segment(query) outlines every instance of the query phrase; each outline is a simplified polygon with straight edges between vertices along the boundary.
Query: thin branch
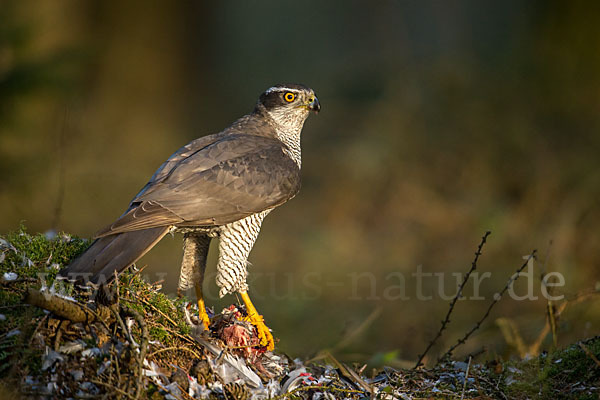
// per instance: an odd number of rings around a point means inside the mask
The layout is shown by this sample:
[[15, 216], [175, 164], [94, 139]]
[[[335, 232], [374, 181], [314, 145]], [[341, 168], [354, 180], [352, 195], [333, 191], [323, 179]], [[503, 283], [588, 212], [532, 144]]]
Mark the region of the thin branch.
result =
[[179, 327], [179, 326], [175, 321], [162, 311], [154, 305], [145, 299], [138, 296], [134, 294], [135, 297], [140, 301], [149, 306], [153, 309], [168, 321], [175, 327]]
[[[571, 296], [565, 297], [564, 301], [556, 306], [553, 312], [554, 318], [558, 320], [567, 307], [580, 303], [600, 294], [597, 290], [593, 289], [579, 292]], [[528, 354], [534, 356], [538, 355], [543, 342], [546, 337], [551, 330], [550, 321], [547, 319], [544, 326], [536, 339], [527, 351]]]
[[469, 373], [472, 359], [472, 357], [469, 357], [466, 371], [464, 381], [461, 395], [460, 399], [462, 400], [464, 399], [464, 395], [466, 390]]
[[444, 359], [451, 356], [452, 352], [458, 347], [466, 342], [466, 341], [475, 331], [479, 329], [481, 325], [490, 314], [491, 310], [513, 283], [519, 278], [520, 274], [527, 266], [531, 259], [535, 258], [537, 250], [533, 250], [526, 260], [509, 279], [503, 289], [499, 293], [495, 294], [492, 301], [484, 314], [470, 330], [452, 346], [449, 349], [444, 355], [438, 358], [437, 363], [438, 364]]
[[201, 357], [198, 353], [193, 350], [186, 347], [169, 347], [165, 348], [159, 349], [153, 352], [148, 355], [148, 359], [160, 353], [168, 351], [186, 351], [192, 354], [197, 358], [200, 359]]
[[90, 382], [97, 385], [100, 385], [113, 390], [118, 393], [130, 399], [134, 400], [135, 398], [128, 393], [122, 390], [117, 387], [107, 383], [100, 381], [101, 380], [90, 379]]
[[[137, 376], [136, 385], [136, 393], [134, 397], [137, 400], [142, 394], [144, 376], [143, 378], [143, 361], [146, 356], [149, 340], [146, 324], [142, 316], [137, 311], [125, 307], [121, 305], [118, 312], [115, 308], [110, 308], [122, 330], [130, 342], [132, 347], [136, 347], [139, 349], [139, 353], [133, 351], [131, 352], [133, 357], [136, 361], [137, 365], [136, 378]], [[139, 344], [136, 343], [131, 332], [128, 329], [120, 316], [120, 312], [131, 317], [136, 321], [140, 328], [141, 334], [141, 339]]]
[[137, 387], [136, 394], [136, 398], [140, 398], [144, 385], [143, 364], [143, 360], [145, 359], [148, 347], [149, 341], [149, 337], [147, 327], [145, 321], [141, 315], [136, 311], [132, 309], [125, 309], [128, 314], [132, 316], [136, 321], [140, 327], [141, 333], [140, 353], [137, 356], [138, 365], [137, 378], [138, 378], [136, 382]]
[[463, 290], [472, 273], [475, 271], [479, 257], [482, 253], [482, 249], [486, 242], [488, 237], [491, 233], [491, 231], [486, 231], [482, 238], [475, 254], [475, 256], [471, 264], [471, 268], [464, 277], [462, 283], [461, 283], [455, 296], [450, 303], [449, 308], [440, 328], [434, 338], [429, 343], [426, 349], [419, 357], [413, 369], [415, 369], [423, 365], [422, 362], [426, 355], [442, 335], [443, 332], [446, 328], [450, 321], [450, 316], [458, 300], [462, 295]]
[[355, 383], [356, 385], [372, 395], [374, 395], [374, 388], [366, 382], [357, 374], [352, 370], [342, 363], [337, 360], [331, 353], [327, 352], [326, 355], [333, 363], [343, 376], [347, 379]]
[[365, 394], [365, 391], [357, 390], [345, 389], [329, 386], [310, 385], [308, 386], [302, 386], [295, 389], [289, 392], [271, 398], [271, 400], [278, 400], [282, 399], [287, 398], [294, 395], [299, 392], [313, 390], [332, 392], [344, 393], [353, 394]]
[[[156, 311], [167, 320], [176, 328], [179, 328], [179, 325], [155, 306], [144, 299], [138, 296], [134, 293], [128, 289], [127, 289], [135, 298], [136, 300], [140, 301], [154, 309]], [[183, 341], [187, 342], [195, 346], [199, 346], [197, 342], [186, 335], [183, 335], [178, 332], [173, 330], [166, 326], [162, 327], [169, 332]], [[126, 298], [122, 299], [133, 304], [137, 302]]]
[[586, 354], [589, 357], [595, 362], [598, 367], [600, 367], [600, 361], [589, 349], [589, 348], [582, 343], [580, 341], [579, 345]]
[[[553, 346], [555, 349], [557, 346], [557, 332], [555, 308], [553, 302], [548, 295], [547, 302], [547, 319], [548, 319], [552, 334]], [[540, 277], [541, 283], [549, 294], [551, 293], [552, 287], [548, 288], [546, 277], [547, 265], [550, 255], [551, 250], [553, 243], [551, 239], [548, 244], [544, 261], [541, 268]]]

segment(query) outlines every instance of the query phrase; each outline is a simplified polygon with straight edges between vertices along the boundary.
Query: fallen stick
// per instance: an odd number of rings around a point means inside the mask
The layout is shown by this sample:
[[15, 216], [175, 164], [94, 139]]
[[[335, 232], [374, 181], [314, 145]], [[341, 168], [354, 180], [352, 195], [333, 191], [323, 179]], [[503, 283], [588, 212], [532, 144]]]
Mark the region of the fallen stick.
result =
[[69, 320], [75, 323], [86, 322], [84, 323], [104, 322], [110, 319], [110, 310], [106, 307], [98, 305], [98, 309], [95, 311], [74, 301], [68, 300], [50, 293], [36, 289], [30, 288], [26, 294], [25, 303], [39, 307], [49, 311], [58, 316]]

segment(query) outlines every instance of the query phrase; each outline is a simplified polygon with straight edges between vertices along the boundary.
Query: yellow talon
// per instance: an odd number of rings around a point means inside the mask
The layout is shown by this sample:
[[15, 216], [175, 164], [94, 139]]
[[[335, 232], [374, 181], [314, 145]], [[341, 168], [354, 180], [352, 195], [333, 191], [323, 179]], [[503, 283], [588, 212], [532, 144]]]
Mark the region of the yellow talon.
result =
[[205, 305], [203, 300], [199, 299], [197, 303], [198, 303], [199, 314], [198, 316], [200, 320], [203, 324], [205, 328], [205, 330], [208, 330], [210, 325], [210, 319], [206, 311]]
[[265, 346], [268, 351], [274, 350], [274, 339], [269, 329], [264, 322], [264, 319], [262, 315], [259, 315], [257, 311], [246, 292], [240, 292], [241, 297], [245, 304], [247, 313], [248, 315], [244, 319], [251, 323], [256, 327], [261, 346]]
[[201, 322], [203, 323], [205, 330], [209, 330], [210, 323], [210, 319], [206, 311], [206, 309], [205, 304], [203, 299], [201, 286], [197, 285], [195, 287], [196, 291], [197, 301], [198, 306], [199, 314], [198, 316]]

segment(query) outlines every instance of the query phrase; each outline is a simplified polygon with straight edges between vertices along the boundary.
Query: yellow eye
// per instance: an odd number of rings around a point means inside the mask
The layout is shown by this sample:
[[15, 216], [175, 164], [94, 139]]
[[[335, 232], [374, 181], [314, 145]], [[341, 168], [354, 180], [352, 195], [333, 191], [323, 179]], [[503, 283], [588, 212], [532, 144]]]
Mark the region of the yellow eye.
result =
[[295, 94], [291, 92], [287, 92], [286, 94], [285, 92], [284, 98], [286, 102], [291, 102], [295, 100], [296, 96]]

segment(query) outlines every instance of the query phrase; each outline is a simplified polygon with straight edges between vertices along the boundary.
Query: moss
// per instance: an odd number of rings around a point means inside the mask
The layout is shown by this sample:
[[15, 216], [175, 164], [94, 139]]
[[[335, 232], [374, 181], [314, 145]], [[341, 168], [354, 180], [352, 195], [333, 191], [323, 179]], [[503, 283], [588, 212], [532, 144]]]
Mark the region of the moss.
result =
[[64, 266], [88, 247], [90, 243], [88, 240], [61, 233], [50, 239], [42, 234], [29, 234], [23, 225], [18, 230], [0, 237], [3, 241], [0, 247], [4, 259], [0, 265], [0, 273], [12, 272], [17, 274], [20, 278], [37, 278], [43, 273], [50, 283], [54, 278], [59, 268]]
[[[0, 291], [0, 304], [5, 305], [13, 304], [17, 303], [20, 299], [20, 297], [18, 293], [7, 291]], [[0, 321], [0, 327], [2, 327], [4, 323], [6, 323], [9, 321]]]
[[120, 275], [120, 295], [122, 299], [127, 299], [129, 306], [143, 315], [153, 315], [158, 323], [165, 326], [169, 326], [176, 330], [182, 334], [187, 334], [191, 331], [185, 320], [183, 308], [188, 299], [184, 297], [180, 298], [174, 298], [156, 290], [138, 275], [126, 272]]
[[[600, 385], [600, 368], [596, 363], [583, 349], [579, 344], [574, 344], [563, 350], [553, 354], [553, 360], [547, 369], [547, 377], [555, 393], [562, 393], [565, 389], [583, 381], [588, 382], [594, 382]], [[597, 359], [600, 358], [600, 337], [587, 341], [583, 344]], [[580, 398], [586, 398], [587, 395], [582, 393]]]
[[170, 334], [163, 328], [159, 326], [152, 326], [149, 330], [150, 339], [158, 341], [162, 343], [168, 343], [170, 340]]
[[13, 336], [8, 338], [3, 338], [0, 342], [0, 376], [3, 376], [7, 371], [10, 366], [10, 359], [15, 353], [15, 347], [17, 340], [17, 336]]
[[16, 273], [19, 280], [10, 285], [2, 287], [0, 294], [1, 313], [5, 316], [5, 320], [0, 322], [0, 333], [7, 332], [14, 329], [21, 329], [31, 322], [33, 318], [43, 315], [43, 310], [28, 307], [22, 304], [24, 293], [27, 287], [38, 286], [43, 283], [49, 285], [54, 279], [59, 269], [67, 264], [88, 246], [89, 241], [64, 234], [60, 234], [50, 239], [42, 234], [29, 234], [23, 225], [16, 231], [0, 236], [0, 276], [6, 273]]
[[[43, 234], [28, 234], [26, 227], [22, 226], [17, 230], [1, 236], [0, 249], [1, 253], [0, 274], [15, 272], [19, 278], [43, 278], [38, 282], [51, 285], [58, 271], [86, 249], [91, 244], [89, 240], [75, 237], [65, 233], [61, 233], [53, 237], [48, 237]], [[187, 299], [174, 299], [156, 290], [138, 275], [126, 271], [120, 275], [119, 282], [120, 295], [122, 299], [129, 300], [128, 305], [143, 315], [150, 313], [155, 314], [161, 324], [172, 324], [163, 316], [166, 316], [177, 325], [172, 327], [185, 334], [189, 332], [189, 328], [185, 322], [182, 308]], [[4, 306], [12, 306], [16, 308], [6, 308], [2, 313], [7, 315], [6, 321], [0, 321], [0, 330], [7, 331], [23, 324], [23, 319], [19, 317], [22, 313], [23, 288], [32, 284], [30, 283], [12, 285], [13, 289], [9, 290], [0, 290], [0, 304]], [[61, 292], [67, 295], [75, 294], [72, 286], [61, 282], [62, 288]]]
[[[542, 355], [532, 360], [507, 363], [505, 367], [509, 371], [513, 368], [521, 373], [514, 372], [515, 381], [503, 388], [512, 398], [519, 399], [531, 398], [536, 399], [578, 399], [597, 398], [597, 394], [578, 391], [578, 384], [587, 382], [596, 385], [600, 384], [600, 369], [587, 353], [582, 348], [579, 344], [573, 344], [567, 348], [550, 354]], [[585, 342], [585, 345], [591, 353], [600, 359], [600, 338], [594, 338]]]
[[30, 373], [36, 373], [40, 371], [41, 367], [41, 360], [38, 349], [31, 345], [31, 339], [37, 326], [36, 321], [43, 315], [42, 311], [36, 308], [27, 308], [19, 313], [19, 318], [13, 318], [11, 329], [19, 329], [21, 334], [8, 337], [4, 336], [0, 341], [0, 365], [6, 366], [6, 368], [0, 368], [0, 376], [3, 377], [18, 374], [18, 369]]

